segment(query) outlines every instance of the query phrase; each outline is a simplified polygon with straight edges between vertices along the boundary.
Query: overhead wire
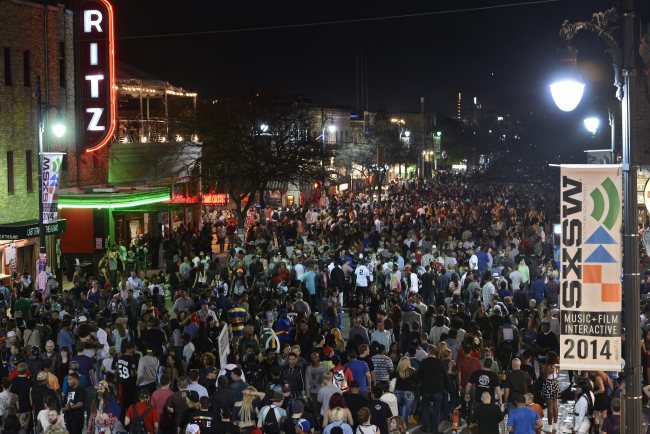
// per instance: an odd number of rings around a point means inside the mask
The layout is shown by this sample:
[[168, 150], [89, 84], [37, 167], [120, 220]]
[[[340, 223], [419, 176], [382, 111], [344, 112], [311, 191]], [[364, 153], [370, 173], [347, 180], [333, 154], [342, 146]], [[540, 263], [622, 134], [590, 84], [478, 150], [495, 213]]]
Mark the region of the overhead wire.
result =
[[415, 13], [375, 17], [356, 18], [306, 23], [283, 24], [266, 26], [250, 27], [227, 29], [219, 29], [187, 32], [165, 33], [158, 34], [121, 36], [116, 38], [121, 40], [134, 39], [147, 39], [177, 37], [198, 36], [215, 34], [234, 33], [277, 30], [303, 28], [334, 25], [392, 20], [461, 13], [484, 11], [508, 8], [553, 3], [559, 2], [563, 0], [535, 0], [526, 2], [508, 3], [497, 5], [452, 9], [447, 10]]

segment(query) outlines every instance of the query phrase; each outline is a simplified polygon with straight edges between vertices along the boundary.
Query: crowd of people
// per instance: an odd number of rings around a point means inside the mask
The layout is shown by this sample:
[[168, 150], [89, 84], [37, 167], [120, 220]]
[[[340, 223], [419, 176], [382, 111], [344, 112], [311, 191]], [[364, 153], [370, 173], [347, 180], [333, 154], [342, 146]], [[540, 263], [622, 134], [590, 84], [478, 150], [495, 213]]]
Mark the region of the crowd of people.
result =
[[[392, 183], [380, 203], [363, 194], [330, 195], [325, 207], [250, 208], [244, 240], [238, 240], [231, 221], [218, 213], [199, 231], [179, 230], [162, 243], [166, 270], [147, 273], [147, 264], [126, 270], [115, 255], [108, 254], [96, 277], [75, 272], [72, 289], [41, 292], [13, 281], [0, 284], [0, 301], [7, 301], [0, 328], [1, 419], [3, 432], [62, 434], [128, 432], [136, 434], [306, 433], [343, 434], [402, 434], [417, 423], [423, 432], [436, 433], [451, 425], [493, 434], [504, 425], [513, 433], [558, 432], [558, 401], [563, 393], [558, 384], [559, 321], [558, 312], [559, 278], [550, 223], [556, 218], [557, 194], [542, 176], [521, 177], [516, 183], [492, 179], [488, 176], [442, 173], [433, 181], [418, 179]], [[626, 384], [618, 372], [576, 372], [574, 433], [587, 433], [591, 427], [612, 434], [620, 422], [620, 394]]]

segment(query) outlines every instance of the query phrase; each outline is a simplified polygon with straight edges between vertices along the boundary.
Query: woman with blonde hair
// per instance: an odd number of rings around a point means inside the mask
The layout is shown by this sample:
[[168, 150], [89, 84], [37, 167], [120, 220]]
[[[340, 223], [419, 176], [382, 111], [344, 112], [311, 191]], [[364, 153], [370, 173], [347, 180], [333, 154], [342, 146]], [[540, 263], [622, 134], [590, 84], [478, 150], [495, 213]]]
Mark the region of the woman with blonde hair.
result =
[[323, 426], [326, 427], [330, 422], [337, 421], [347, 422], [350, 426], [354, 423], [352, 414], [347, 407], [347, 404], [341, 393], [335, 393], [329, 399], [328, 408], [323, 418]]
[[323, 434], [330, 434], [331, 430], [335, 427], [340, 427], [344, 434], [353, 434], [352, 425], [350, 421], [352, 417], [349, 409], [340, 407], [336, 407], [330, 410], [329, 410], [323, 422], [324, 427]]
[[252, 386], [250, 386], [243, 391], [243, 399], [235, 403], [233, 410], [232, 419], [242, 432], [248, 432], [256, 426], [256, 422], [262, 399], [264, 398], [265, 394], [258, 392], [256, 388]]
[[438, 358], [442, 359], [442, 356], [445, 351], [449, 350], [447, 343], [445, 341], [441, 341], [438, 345]]
[[345, 342], [343, 338], [342, 339], [342, 334], [339, 328], [333, 328], [330, 333], [334, 336], [336, 345], [335, 349], [339, 351], [344, 352], [345, 350]]
[[396, 372], [395, 394], [397, 398], [397, 403], [400, 417], [407, 421], [411, 413], [412, 408], [415, 401], [415, 393], [417, 389], [418, 383], [416, 375], [416, 371], [411, 365], [410, 359], [405, 356], [398, 361]]

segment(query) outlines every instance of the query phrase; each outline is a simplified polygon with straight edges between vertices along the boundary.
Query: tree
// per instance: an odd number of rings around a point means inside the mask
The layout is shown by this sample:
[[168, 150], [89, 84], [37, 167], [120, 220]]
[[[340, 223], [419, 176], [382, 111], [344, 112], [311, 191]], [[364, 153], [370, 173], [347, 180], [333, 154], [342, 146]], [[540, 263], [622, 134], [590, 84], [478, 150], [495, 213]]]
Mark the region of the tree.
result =
[[203, 103], [198, 113], [198, 131], [202, 141], [201, 157], [194, 162], [200, 169], [203, 182], [228, 193], [235, 204], [239, 229], [243, 228], [246, 214], [254, 200], [255, 194], [263, 192], [271, 181], [296, 183], [318, 179], [322, 174], [323, 149], [321, 143], [314, 138], [312, 120], [306, 108], [292, 101], [263, 96], [253, 96]]

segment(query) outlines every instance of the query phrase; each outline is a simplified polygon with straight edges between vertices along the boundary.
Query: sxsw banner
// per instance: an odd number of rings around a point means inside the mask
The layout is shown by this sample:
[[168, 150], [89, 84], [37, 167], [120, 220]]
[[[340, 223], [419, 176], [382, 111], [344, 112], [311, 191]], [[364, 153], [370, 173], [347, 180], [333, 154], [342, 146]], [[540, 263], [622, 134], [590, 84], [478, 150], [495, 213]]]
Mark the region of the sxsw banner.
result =
[[563, 370], [589, 370], [618, 371], [621, 367], [621, 299], [622, 241], [621, 237], [622, 219], [622, 173], [619, 165], [561, 165], [561, 274], [560, 321], [561, 325], [560, 348], [560, 365]]
[[42, 196], [43, 212], [42, 219], [44, 224], [57, 223], [58, 218], [58, 214], [57, 205], [58, 207], [57, 193], [59, 185], [59, 179], [62, 163], [63, 153], [43, 152], [42, 181]]

